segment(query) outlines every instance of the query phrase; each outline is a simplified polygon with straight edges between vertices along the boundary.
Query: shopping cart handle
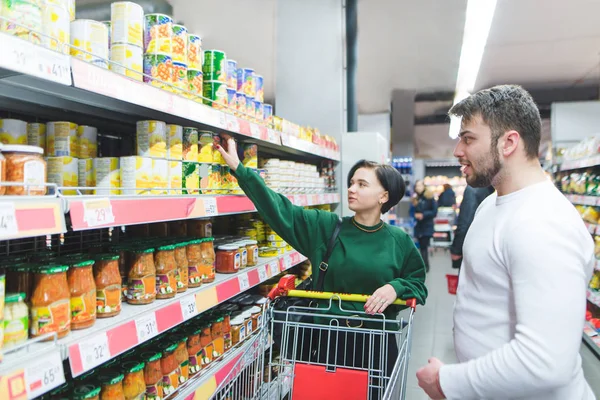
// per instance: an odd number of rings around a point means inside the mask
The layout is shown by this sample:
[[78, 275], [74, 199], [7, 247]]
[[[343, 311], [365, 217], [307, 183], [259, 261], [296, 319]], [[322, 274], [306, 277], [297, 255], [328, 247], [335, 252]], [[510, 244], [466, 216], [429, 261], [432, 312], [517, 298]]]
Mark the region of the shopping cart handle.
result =
[[[343, 301], [366, 302], [372, 296], [361, 294], [351, 294], [328, 292], [323, 292], [299, 290], [295, 290], [295, 275], [285, 275], [279, 282], [277, 286], [270, 291], [269, 297], [272, 301], [277, 297], [283, 296], [303, 298], [329, 300], [333, 298], [339, 299]], [[414, 309], [416, 308], [416, 299], [414, 298], [404, 300], [398, 299], [391, 304], [398, 305], [405, 305]]]

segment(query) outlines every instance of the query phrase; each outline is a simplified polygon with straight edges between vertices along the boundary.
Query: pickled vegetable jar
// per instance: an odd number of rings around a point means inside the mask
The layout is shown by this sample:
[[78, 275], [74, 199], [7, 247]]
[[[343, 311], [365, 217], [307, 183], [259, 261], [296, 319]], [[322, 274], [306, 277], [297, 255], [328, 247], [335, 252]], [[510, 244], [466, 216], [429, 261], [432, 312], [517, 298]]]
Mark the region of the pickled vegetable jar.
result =
[[120, 313], [122, 305], [121, 293], [122, 289], [122, 277], [119, 270], [119, 263], [120, 259], [119, 255], [113, 254], [101, 254], [96, 256], [95, 263], [93, 269], [96, 288], [96, 309], [98, 318], [104, 318], [116, 316]]
[[192, 328], [188, 333], [187, 347], [189, 363], [189, 372], [190, 376], [200, 372], [201, 368], [201, 359], [196, 356], [199, 354], [202, 348], [201, 341], [200, 337], [202, 330], [201, 328]]
[[121, 365], [124, 372], [123, 387], [124, 396], [126, 400], [142, 400], [146, 391], [146, 386], [144, 372], [145, 363], [138, 361], [125, 361]]
[[180, 375], [179, 382], [182, 383], [189, 379], [189, 358], [187, 348], [187, 336], [182, 336], [177, 338], [177, 347], [175, 351], [175, 355], [176, 359], [180, 366]]
[[189, 276], [188, 270], [187, 249], [187, 242], [182, 242], [174, 245], [175, 249], [175, 259], [177, 266], [178, 270], [177, 279], [177, 293], [185, 292], [188, 288]]
[[199, 287], [203, 282], [201, 270], [200, 266], [202, 261], [202, 256], [201, 247], [202, 239], [195, 239], [188, 242], [186, 247], [186, 251], [188, 263], [188, 282], [190, 288]]
[[33, 271], [37, 266], [32, 263], [18, 263], [13, 266], [9, 266], [6, 270], [6, 292], [19, 293], [24, 293], [25, 297], [23, 301], [27, 302], [30, 300], [33, 289], [33, 278], [34, 274]]
[[32, 337], [36, 337], [52, 332], [56, 332], [59, 338], [66, 336], [70, 331], [71, 320], [70, 307], [70, 293], [67, 278], [68, 266], [62, 265], [51, 265], [35, 269], [33, 289], [31, 300], [31, 333]]
[[106, 370], [96, 377], [101, 386], [100, 400], [125, 400], [123, 388], [123, 383], [124, 375], [119, 372], [115, 372], [110, 370]]
[[215, 263], [214, 238], [203, 238], [201, 244], [201, 249], [202, 259], [200, 268], [202, 275], [203, 283], [212, 283], [215, 279]]
[[213, 341], [213, 352], [214, 350], [213, 356], [218, 357], [225, 353], [225, 349], [223, 327], [224, 318], [221, 316], [215, 316], [212, 322], [211, 329], [211, 334]]
[[71, 395], [72, 400], [98, 400], [100, 397], [101, 387], [96, 384], [87, 383], [84, 385], [79, 385], [73, 388]]
[[5, 297], [3, 330], [4, 328], [4, 336], [3, 345], [6, 349], [27, 341], [29, 330], [29, 312], [27, 304], [25, 302], [25, 293], [7, 293]]
[[94, 260], [82, 260], [72, 262], [67, 274], [70, 293], [71, 325], [71, 329], [75, 330], [88, 328], [93, 325], [96, 319], [96, 298], [97, 292], [93, 272]]
[[129, 270], [128, 281], [128, 287], [127, 302], [131, 304], [148, 304], [153, 302], [156, 298], [156, 271], [153, 254], [154, 248], [133, 249], [131, 254], [132, 262]]
[[176, 278], [177, 266], [174, 253], [175, 247], [171, 245], [157, 247], [158, 248], [154, 256], [156, 272], [156, 290], [157, 288], [156, 297], [158, 299], [165, 299], [174, 297], [177, 292], [177, 280]]
[[163, 377], [162, 380], [163, 394], [166, 396], [174, 392], [179, 387], [180, 365], [177, 361], [175, 354], [175, 349], [176, 351], [178, 343], [168, 343], [162, 346], [161, 369]]
[[162, 380], [163, 376], [161, 368], [161, 361], [162, 353], [158, 351], [145, 351], [139, 355], [145, 361], [144, 376], [146, 388], [145, 391], [147, 399], [155, 399], [162, 398], [163, 396]]

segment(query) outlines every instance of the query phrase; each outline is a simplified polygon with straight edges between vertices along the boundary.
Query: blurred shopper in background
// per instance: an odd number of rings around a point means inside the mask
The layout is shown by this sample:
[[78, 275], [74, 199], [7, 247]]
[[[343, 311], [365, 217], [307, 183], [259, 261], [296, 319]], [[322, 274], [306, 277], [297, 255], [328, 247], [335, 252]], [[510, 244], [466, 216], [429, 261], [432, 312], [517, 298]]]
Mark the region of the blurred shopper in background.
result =
[[416, 223], [414, 230], [414, 237], [418, 240], [420, 252], [425, 264], [427, 273], [430, 268], [428, 249], [434, 232], [434, 219], [437, 214], [437, 210], [438, 206], [431, 189], [426, 187], [422, 181], [418, 180], [415, 184], [414, 189], [415, 193], [413, 194], [412, 201], [414, 208]]
[[454, 207], [456, 204], [456, 195], [451, 185], [447, 183], [443, 185], [444, 189], [444, 190], [440, 195], [438, 199], [438, 207]]

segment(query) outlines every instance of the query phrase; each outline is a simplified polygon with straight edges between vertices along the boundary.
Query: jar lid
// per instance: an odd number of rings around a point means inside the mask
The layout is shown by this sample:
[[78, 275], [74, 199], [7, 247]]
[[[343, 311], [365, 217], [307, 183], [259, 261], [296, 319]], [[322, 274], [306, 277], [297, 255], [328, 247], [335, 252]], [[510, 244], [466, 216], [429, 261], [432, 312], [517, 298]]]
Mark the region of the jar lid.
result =
[[47, 266], [41, 266], [35, 270], [35, 272], [45, 274], [52, 274], [66, 272], [69, 268], [68, 266], [64, 265], [51, 265]]
[[25, 145], [3, 145], [1, 151], [4, 152], [11, 152], [32, 153], [43, 154], [44, 151], [43, 148], [37, 146]]
[[230, 322], [231, 325], [240, 325], [244, 324], [245, 320], [245, 318], [241, 315], [239, 315], [234, 318], [231, 319]]
[[121, 364], [123, 371], [127, 373], [133, 373], [141, 371], [144, 369], [145, 364], [144, 362], [136, 361], [126, 361]]
[[262, 308], [261, 308], [257, 306], [252, 306], [254, 307], [251, 307], [248, 311], [252, 313], [253, 314], [259, 313], [262, 312]]
[[88, 383], [84, 385], [79, 385], [74, 388], [72, 392], [72, 400], [82, 400], [91, 399], [98, 396], [100, 394], [101, 388], [92, 384]]
[[255, 302], [255, 304], [259, 305], [263, 305], [268, 302], [268, 298], [264, 297], [259, 298], [261, 299], [256, 299]]
[[153, 248], [147, 248], [143, 247], [141, 248], [137, 248], [130, 250], [135, 253], [142, 254], [152, 253], [156, 250]]
[[229, 245], [222, 245], [218, 247], [218, 250], [231, 251], [238, 250], [239, 248], [239, 246], [231, 244], [227, 244]]
[[34, 271], [38, 268], [38, 264], [26, 262], [22, 263], [20, 263], [9, 266], [7, 268], [12, 271], [23, 272], [27, 272]]
[[121, 372], [106, 370], [96, 377], [101, 384], [106, 385], [106, 384], [111, 385], [117, 384], [123, 380], [124, 376]]
[[187, 241], [183, 241], [185, 242], [181, 242], [175, 243], [173, 244], [174, 248], [180, 248], [185, 247], [187, 246], [189, 242]]
[[100, 253], [102, 254], [98, 254], [95, 256], [96, 260], [106, 261], [111, 260], [117, 260], [121, 257], [117, 254], [107, 253]]
[[24, 300], [25, 298], [25, 293], [6, 293], [5, 298], [5, 303], [12, 303]]
[[189, 245], [192, 244], [199, 244], [203, 242], [205, 240], [203, 239], [193, 239], [186, 243]]
[[168, 351], [168, 353], [173, 352], [176, 350], [178, 343], [166, 343], [165, 345], [164, 343], [162, 347], [163, 351], [163, 357]]
[[246, 241], [246, 245], [257, 245], [258, 243], [258, 241], [254, 240], [246, 240], [245, 243]]
[[140, 357], [146, 362], [153, 362], [158, 360], [162, 357], [162, 353], [159, 351], [145, 351], [140, 354]]
[[78, 261], [76, 261], [71, 264], [70, 265], [70, 266], [75, 268], [91, 266], [94, 265], [94, 261], [93, 260], [85, 259], [81, 259]]
[[157, 247], [157, 250], [160, 251], [170, 251], [175, 249], [175, 246], [173, 245], [164, 245]]
[[211, 242], [213, 242], [215, 239], [212, 237], [207, 237], [209, 238], [204, 238], [204, 241]]

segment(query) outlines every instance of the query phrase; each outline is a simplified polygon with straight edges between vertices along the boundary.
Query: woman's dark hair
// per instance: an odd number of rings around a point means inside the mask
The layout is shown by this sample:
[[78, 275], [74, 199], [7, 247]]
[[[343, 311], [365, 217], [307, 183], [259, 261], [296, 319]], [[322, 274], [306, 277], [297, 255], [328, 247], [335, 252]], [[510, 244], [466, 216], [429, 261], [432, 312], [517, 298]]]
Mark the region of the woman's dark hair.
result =
[[362, 168], [373, 169], [379, 182], [388, 193], [388, 201], [382, 205], [381, 213], [385, 214], [401, 200], [405, 193], [405, 183], [403, 177], [396, 169], [389, 165], [381, 164], [363, 159], [357, 162], [351, 169], [348, 175], [347, 180], [348, 187], [350, 187], [350, 181], [358, 169]]

